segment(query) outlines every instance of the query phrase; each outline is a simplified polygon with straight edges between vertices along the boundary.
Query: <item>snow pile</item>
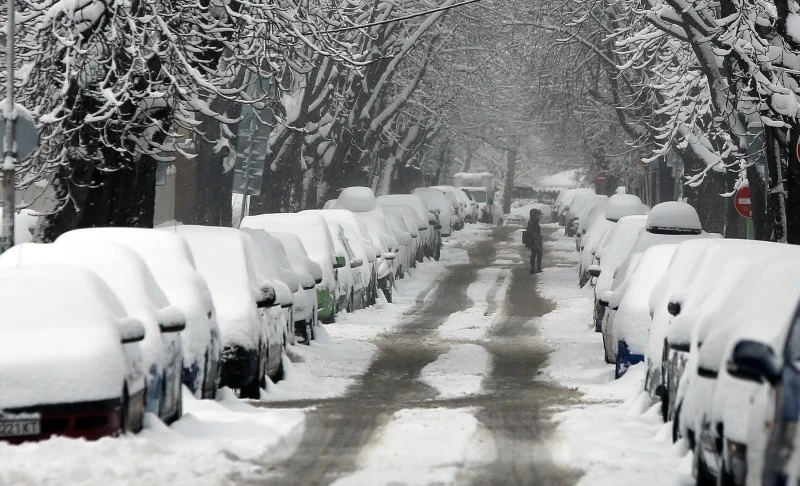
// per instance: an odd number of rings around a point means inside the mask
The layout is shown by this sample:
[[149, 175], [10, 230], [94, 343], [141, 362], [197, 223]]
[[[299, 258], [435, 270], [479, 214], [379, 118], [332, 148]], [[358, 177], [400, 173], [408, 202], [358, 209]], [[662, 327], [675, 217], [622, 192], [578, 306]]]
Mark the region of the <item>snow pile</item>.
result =
[[439, 392], [438, 398], [451, 398], [481, 393], [483, 380], [491, 370], [491, 355], [482, 346], [475, 344], [457, 344], [450, 347], [448, 351], [442, 354], [433, 362], [425, 366], [421, 372], [421, 378], [425, 383], [434, 388]]
[[258, 465], [263, 457], [289, 453], [299, 441], [304, 428], [304, 411], [255, 408], [235, 398], [230, 390], [221, 390], [216, 401], [195, 399], [187, 389], [183, 389], [184, 417], [168, 428], [151, 414], [146, 417], [144, 430], [139, 435], [104, 439], [93, 442], [56, 438], [43, 442], [11, 446], [0, 442], [0, 483], [61, 486], [65, 484], [86, 486], [116, 484], [220, 485], [230, 484], [232, 476], [256, 478], [264, 473]]

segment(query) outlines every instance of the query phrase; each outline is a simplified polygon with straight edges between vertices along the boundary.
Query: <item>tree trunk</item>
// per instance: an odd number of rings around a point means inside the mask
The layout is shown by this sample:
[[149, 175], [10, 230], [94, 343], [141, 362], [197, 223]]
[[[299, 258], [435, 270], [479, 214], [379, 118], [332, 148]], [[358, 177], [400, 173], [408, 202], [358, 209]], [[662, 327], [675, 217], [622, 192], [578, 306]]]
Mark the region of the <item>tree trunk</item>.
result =
[[503, 214], [508, 214], [510, 210], [514, 186], [518, 152], [516, 146], [515, 146], [507, 151], [507, 163], [503, 194], [502, 204]]

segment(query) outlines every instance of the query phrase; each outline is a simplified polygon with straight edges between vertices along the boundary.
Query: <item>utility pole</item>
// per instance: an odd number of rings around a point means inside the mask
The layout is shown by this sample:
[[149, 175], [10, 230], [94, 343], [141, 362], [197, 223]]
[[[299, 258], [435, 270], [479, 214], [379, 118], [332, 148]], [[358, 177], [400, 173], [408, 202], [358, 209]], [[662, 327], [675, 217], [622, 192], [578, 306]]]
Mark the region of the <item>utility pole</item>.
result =
[[3, 108], [3, 115], [5, 122], [5, 129], [3, 149], [2, 178], [3, 206], [2, 219], [2, 231], [0, 235], [0, 254], [14, 245], [15, 195], [15, 171], [16, 159], [15, 134], [16, 112], [14, 100], [14, 44], [15, 22], [15, 0], [7, 0], [6, 63], [6, 102]]

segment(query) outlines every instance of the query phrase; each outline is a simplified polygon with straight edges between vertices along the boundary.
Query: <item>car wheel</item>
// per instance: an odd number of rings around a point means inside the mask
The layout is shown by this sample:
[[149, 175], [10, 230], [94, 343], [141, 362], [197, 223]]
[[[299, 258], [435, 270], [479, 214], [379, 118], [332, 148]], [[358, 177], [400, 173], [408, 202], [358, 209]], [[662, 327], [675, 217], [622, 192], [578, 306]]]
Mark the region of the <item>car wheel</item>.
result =
[[239, 391], [239, 398], [244, 399], [260, 399], [260, 389], [262, 385], [266, 385], [264, 377], [254, 376], [250, 382], [242, 387]]
[[606, 344], [606, 338], [605, 333], [602, 333], [603, 347], [604, 359], [607, 364], [615, 364], [615, 360], [610, 359], [607, 351], [608, 347]]
[[[680, 415], [682, 403], [678, 405], [675, 414], [672, 424], [672, 437], [673, 443], [677, 442], [681, 438], [680, 429]], [[664, 403], [665, 401], [663, 397], [661, 398], [662, 404], [662, 412], [663, 414]], [[666, 393], [663, 394], [666, 395]]]
[[708, 470], [702, 457], [702, 453], [699, 449], [699, 444], [697, 444], [694, 451], [694, 459], [695, 465], [694, 469], [696, 486], [716, 486], [716, 479]]
[[310, 320], [305, 322], [303, 333], [304, 342], [301, 344], [310, 345], [313, 338], [313, 326]]
[[124, 386], [122, 395], [121, 399], [120, 412], [120, 435], [123, 435], [130, 431], [130, 402], [128, 393], [127, 386]]

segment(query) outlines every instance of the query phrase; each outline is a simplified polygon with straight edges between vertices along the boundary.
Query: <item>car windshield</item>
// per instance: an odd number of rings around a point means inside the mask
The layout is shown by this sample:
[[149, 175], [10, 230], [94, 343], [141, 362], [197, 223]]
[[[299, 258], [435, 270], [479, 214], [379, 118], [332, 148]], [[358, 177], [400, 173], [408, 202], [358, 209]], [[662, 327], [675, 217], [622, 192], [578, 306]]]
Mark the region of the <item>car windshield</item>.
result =
[[470, 190], [464, 189], [464, 191], [468, 193], [473, 199], [474, 200], [479, 203], [483, 203], [487, 202], [486, 192], [481, 190]]

